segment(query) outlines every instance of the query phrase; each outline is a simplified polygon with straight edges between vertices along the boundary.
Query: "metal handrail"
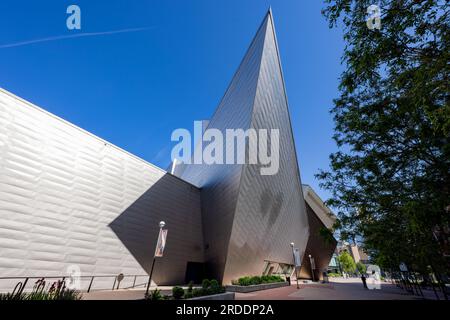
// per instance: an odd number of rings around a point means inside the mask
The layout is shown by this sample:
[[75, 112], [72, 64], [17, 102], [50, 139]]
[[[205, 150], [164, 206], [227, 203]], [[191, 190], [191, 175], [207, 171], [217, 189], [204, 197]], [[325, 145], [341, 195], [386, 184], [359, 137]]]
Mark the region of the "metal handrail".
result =
[[[23, 282], [19, 281], [15, 286], [13, 292], [15, 293], [17, 289], [17, 294], [21, 294], [24, 290], [26, 285], [30, 279], [61, 279], [64, 281], [69, 276], [14, 276], [0, 277], [0, 281], [3, 280], [24, 280]], [[119, 275], [93, 275], [85, 276], [81, 275], [76, 277], [82, 279], [90, 279], [88, 288], [86, 292], [90, 292], [95, 278], [114, 278], [114, 282], [111, 290], [115, 290], [119, 289], [121, 281], [117, 281]], [[135, 274], [131, 275], [124, 275], [122, 280], [128, 277], [134, 277], [133, 284], [132, 286], [123, 289], [129, 289], [134, 288], [137, 286], [141, 286], [143, 284], [138, 284], [136, 285], [136, 281], [137, 277], [150, 277], [146, 274], [140, 275]], [[117, 282], [117, 287], [115, 286]]]

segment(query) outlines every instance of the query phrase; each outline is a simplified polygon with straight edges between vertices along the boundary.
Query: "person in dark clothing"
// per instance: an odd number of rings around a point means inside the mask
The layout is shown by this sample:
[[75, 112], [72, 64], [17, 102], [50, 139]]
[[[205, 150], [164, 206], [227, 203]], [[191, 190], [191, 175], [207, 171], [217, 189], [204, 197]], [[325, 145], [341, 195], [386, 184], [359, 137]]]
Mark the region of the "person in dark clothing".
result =
[[367, 289], [368, 289], [366, 281], [366, 276], [363, 274], [362, 273], [361, 279], [363, 283], [364, 288]]

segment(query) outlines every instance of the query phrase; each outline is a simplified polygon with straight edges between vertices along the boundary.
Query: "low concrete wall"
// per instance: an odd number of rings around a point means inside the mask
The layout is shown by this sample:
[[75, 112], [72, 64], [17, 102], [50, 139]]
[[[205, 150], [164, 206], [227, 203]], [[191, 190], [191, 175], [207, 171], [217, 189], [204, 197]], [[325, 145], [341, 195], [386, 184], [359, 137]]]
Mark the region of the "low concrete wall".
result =
[[226, 286], [226, 290], [232, 292], [246, 293], [256, 291], [264, 290], [282, 287], [289, 286], [289, 282], [278, 282], [274, 283], [270, 283], [257, 285], [244, 286], [232, 285]]
[[233, 292], [227, 292], [219, 294], [205, 296], [192, 298], [190, 299], [185, 299], [188, 300], [235, 300], [235, 293]]

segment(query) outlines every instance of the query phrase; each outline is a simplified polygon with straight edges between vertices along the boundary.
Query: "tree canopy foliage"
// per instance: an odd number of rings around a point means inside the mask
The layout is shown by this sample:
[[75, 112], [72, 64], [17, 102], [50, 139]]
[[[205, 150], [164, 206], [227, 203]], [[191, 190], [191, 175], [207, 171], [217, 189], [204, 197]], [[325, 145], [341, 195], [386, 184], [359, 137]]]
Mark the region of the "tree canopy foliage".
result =
[[[331, 191], [332, 197], [328, 202], [338, 213], [339, 221], [337, 225], [343, 239], [363, 238], [365, 248], [378, 264], [385, 267], [397, 267], [401, 261], [419, 270], [426, 270], [428, 265], [449, 272], [449, 262], [433, 234], [434, 229], [446, 230], [448, 240], [450, 197], [450, 142], [449, 63], [450, 59], [449, 6], [448, 1], [416, 0], [379, 1], [355, 0], [327, 0], [323, 13], [331, 27], [343, 26], [345, 47], [342, 59], [345, 69], [340, 78], [340, 95], [335, 101], [331, 111], [335, 122], [335, 133], [333, 137], [339, 149], [330, 156], [330, 169], [320, 171], [318, 175], [322, 186]], [[368, 6], [378, 4], [381, 14], [381, 28], [370, 30], [366, 24]]]
[[366, 265], [361, 262], [357, 262], [359, 263], [356, 263], [356, 268], [360, 274], [365, 274], [367, 270], [367, 269]]
[[355, 262], [353, 258], [347, 251], [343, 251], [338, 257], [341, 267], [344, 272], [349, 273], [351, 274], [355, 272], [357, 267]]

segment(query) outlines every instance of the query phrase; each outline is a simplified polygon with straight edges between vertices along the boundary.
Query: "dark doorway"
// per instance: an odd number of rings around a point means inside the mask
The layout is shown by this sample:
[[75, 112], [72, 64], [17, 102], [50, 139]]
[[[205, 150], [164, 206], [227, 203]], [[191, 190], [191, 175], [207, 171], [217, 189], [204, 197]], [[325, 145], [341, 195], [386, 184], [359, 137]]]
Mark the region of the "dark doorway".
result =
[[187, 262], [186, 273], [185, 278], [185, 282], [188, 283], [192, 281], [195, 284], [201, 284], [202, 281], [205, 277], [205, 265], [204, 263], [194, 262]]

